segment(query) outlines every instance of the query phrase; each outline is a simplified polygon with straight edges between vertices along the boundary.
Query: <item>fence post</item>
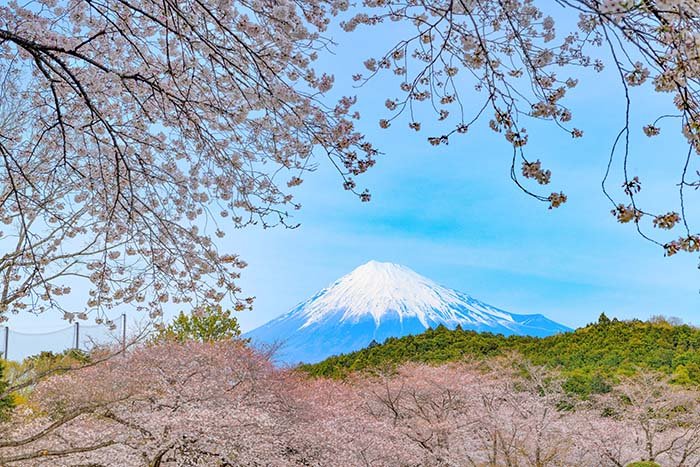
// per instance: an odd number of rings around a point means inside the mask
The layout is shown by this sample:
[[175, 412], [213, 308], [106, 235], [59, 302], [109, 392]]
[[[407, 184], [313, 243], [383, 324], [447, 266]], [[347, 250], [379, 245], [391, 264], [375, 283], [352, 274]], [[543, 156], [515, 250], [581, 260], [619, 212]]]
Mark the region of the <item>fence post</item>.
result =
[[126, 334], [127, 336], [126, 327], [127, 322], [126, 319], [126, 315], [125, 313], [121, 315], [122, 319], [122, 351], [125, 352], [126, 350]]
[[77, 350], [79, 349], [79, 323], [80, 322], [76, 321], [75, 326], [75, 336], [74, 349]]
[[4, 360], [9, 360], [8, 355], [9, 334], [9, 326], [5, 326], [4, 329], [4, 346], [3, 350]]

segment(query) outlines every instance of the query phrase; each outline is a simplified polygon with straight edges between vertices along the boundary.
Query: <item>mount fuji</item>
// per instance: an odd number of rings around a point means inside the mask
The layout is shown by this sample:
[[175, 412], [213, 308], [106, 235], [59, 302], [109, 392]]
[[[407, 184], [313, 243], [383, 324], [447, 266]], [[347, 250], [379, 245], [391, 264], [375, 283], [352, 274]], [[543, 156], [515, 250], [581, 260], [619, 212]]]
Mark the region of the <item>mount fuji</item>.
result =
[[404, 266], [376, 261], [371, 261], [359, 267], [283, 315], [245, 334], [255, 344], [280, 344], [276, 361], [289, 364], [318, 362], [332, 355], [354, 351], [367, 346], [374, 340], [381, 343], [387, 338], [422, 333], [425, 329], [443, 325], [454, 330], [458, 325], [465, 329], [509, 335], [516, 334], [542, 337], [571, 330], [539, 314], [513, 314], [484, 303], [466, 294], [442, 286]]

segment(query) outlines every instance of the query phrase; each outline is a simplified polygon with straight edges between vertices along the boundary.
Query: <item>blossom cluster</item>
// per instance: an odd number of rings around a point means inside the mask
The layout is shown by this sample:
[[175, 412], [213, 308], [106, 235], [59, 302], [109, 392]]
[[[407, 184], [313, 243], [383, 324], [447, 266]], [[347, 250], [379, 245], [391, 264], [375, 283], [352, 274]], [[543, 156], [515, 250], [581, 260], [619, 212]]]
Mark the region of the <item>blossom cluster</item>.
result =
[[699, 462], [700, 407], [696, 393], [669, 385], [660, 377], [651, 373], [623, 379], [608, 392], [582, 400], [569, 396], [558, 376], [517, 357], [489, 362], [464, 362], [445, 365], [407, 364], [383, 373], [355, 375], [344, 381], [308, 377], [293, 370], [274, 368], [267, 355], [251, 350], [239, 341], [164, 343], [133, 349], [124, 355], [42, 380], [8, 420], [0, 421], [0, 463], [32, 467], [83, 465], [119, 466], [248, 465], [292, 466], [333, 465], [391, 467], [465, 465], [576, 465], [617, 466], [647, 458], [663, 465], [682, 466]]
[[[667, 209], [675, 215], [646, 212], [638, 195], [641, 185], [637, 177], [628, 176], [628, 166], [635, 155], [630, 140], [630, 119], [634, 112], [632, 88], [643, 88], [668, 95], [677, 112], [662, 115], [642, 129], [649, 138], [661, 134], [661, 124], [673, 117], [694, 153], [700, 154], [700, 46], [700, 3], [696, 0], [576, 0], [565, 2], [579, 17], [574, 29], [561, 31], [553, 18], [556, 2], [550, 4], [528, 0], [464, 2], [413, 0], [366, 0], [366, 9], [343, 22], [346, 31], [354, 31], [361, 27], [378, 27], [387, 22], [409, 22], [413, 33], [387, 48], [383, 55], [371, 57], [365, 63], [368, 73], [355, 75], [355, 81], [366, 82], [381, 73], [391, 73], [398, 78], [399, 92], [386, 100], [389, 117], [381, 117], [380, 126], [386, 129], [404, 113], [410, 115], [409, 127], [417, 131], [427, 126], [420, 121], [433, 113], [433, 119], [447, 128], [443, 134], [428, 136], [428, 142], [434, 146], [446, 145], [459, 128], [473, 127], [479, 120], [485, 120], [491, 130], [503, 136], [512, 147], [513, 169], [522, 158], [522, 171], [511, 170], [511, 176], [522, 190], [555, 208], [567, 199], [563, 194], [542, 195], [517, 179], [521, 176], [543, 185], [551, 182], [552, 173], [541, 169], [541, 161], [530, 162], [524, 154], [533, 135], [526, 132], [524, 118], [548, 120], [575, 138], [583, 137], [583, 130], [572, 126], [574, 114], [565, 100], [582, 79], [576, 69], [589, 68], [599, 72], [610, 66], [618, 77], [620, 94], [626, 96], [625, 122], [612, 146], [609, 169], [602, 186], [612, 205], [612, 211], [620, 223], [633, 223], [644, 237], [660, 245], [667, 244], [664, 240], [655, 241], [645, 230], [648, 225], [669, 231], [681, 222], [686, 229], [685, 238], [693, 238], [684, 206], [684, 188], [698, 186], [699, 180], [690, 180], [685, 174], [696, 172], [697, 160], [688, 156], [680, 187], [680, 206]], [[623, 180], [623, 193], [613, 193], [606, 183], [618, 174]], [[670, 242], [667, 251], [693, 251], [692, 242]], [[567, 14], [562, 10], [557, 13], [563, 17]]]
[[[92, 2], [73, 0], [44, 0], [0, 4], [0, 72], [4, 77], [0, 102], [0, 150], [3, 160], [0, 193], [0, 220], [6, 227], [2, 242], [8, 247], [0, 265], [3, 294], [0, 298], [0, 322], [11, 312], [63, 309], [68, 320], [90, 315], [101, 320], [109, 309], [123, 305], [158, 316], [167, 303], [207, 306], [229, 299], [236, 309], [250, 308], [250, 300], [240, 296], [237, 279], [246, 262], [213, 240], [225, 234], [224, 222], [234, 227], [288, 225], [289, 212], [300, 207], [290, 189], [302, 183], [316, 148], [321, 148], [335, 164], [348, 190], [356, 187], [351, 178], [373, 167], [376, 151], [355, 128], [354, 98], [343, 98], [334, 106], [321, 99], [335, 83], [332, 75], [316, 71], [313, 65], [327, 40], [322, 37], [331, 17], [348, 8], [347, 0], [270, 1]], [[72, 290], [84, 290], [82, 312], [68, 296]], [[365, 201], [369, 193], [356, 193]]]

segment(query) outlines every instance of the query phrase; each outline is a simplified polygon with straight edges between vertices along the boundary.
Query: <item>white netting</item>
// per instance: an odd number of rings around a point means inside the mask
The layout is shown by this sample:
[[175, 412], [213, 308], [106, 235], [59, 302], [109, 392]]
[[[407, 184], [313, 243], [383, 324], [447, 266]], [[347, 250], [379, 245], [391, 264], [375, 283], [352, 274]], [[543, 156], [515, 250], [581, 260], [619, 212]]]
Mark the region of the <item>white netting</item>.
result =
[[[49, 352], [58, 353], [76, 347], [76, 329], [78, 336], [78, 349], [89, 351], [94, 345], [115, 344], [121, 344], [123, 333], [123, 320], [119, 319], [114, 322], [116, 328], [111, 330], [106, 325], [87, 325], [80, 323], [78, 326], [74, 325], [54, 331], [41, 333], [28, 333], [15, 331], [9, 328], [6, 332], [6, 328], [0, 328], [0, 349], [5, 357], [10, 360], [19, 361], [29, 356], [36, 355], [42, 352]], [[7, 349], [5, 349], [6, 333], [7, 331]]]

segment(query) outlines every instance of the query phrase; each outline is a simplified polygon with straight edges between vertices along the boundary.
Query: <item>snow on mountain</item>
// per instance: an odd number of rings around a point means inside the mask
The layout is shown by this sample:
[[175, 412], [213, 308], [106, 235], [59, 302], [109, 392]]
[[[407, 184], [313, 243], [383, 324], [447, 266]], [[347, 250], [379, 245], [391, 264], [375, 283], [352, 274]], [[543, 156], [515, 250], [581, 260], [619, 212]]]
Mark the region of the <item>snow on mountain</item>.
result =
[[435, 327], [441, 324], [453, 330], [458, 325], [465, 329], [498, 333], [543, 336], [569, 331], [567, 327], [554, 322], [539, 314], [529, 315], [513, 314], [484, 303], [458, 291], [444, 287], [404, 266], [395, 264], [370, 261], [335, 282], [289, 312], [246, 334], [255, 343], [279, 343], [278, 360], [285, 363], [316, 362], [334, 354], [350, 352], [365, 347], [373, 340], [381, 343], [387, 338], [419, 333], [430, 327]]

